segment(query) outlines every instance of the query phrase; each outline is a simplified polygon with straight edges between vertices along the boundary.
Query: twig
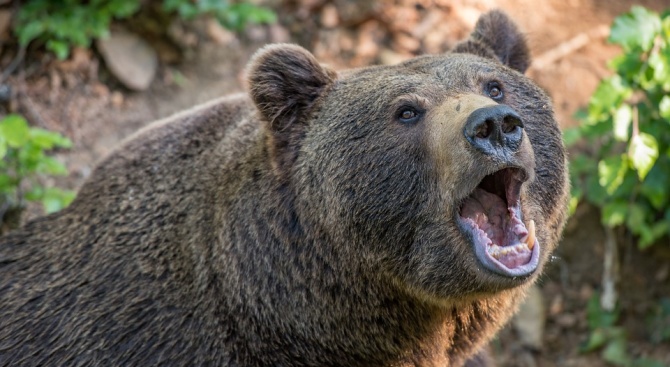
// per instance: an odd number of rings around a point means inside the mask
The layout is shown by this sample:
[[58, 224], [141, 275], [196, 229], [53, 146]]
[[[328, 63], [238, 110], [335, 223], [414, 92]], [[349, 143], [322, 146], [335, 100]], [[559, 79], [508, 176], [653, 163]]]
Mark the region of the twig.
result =
[[605, 232], [606, 236], [605, 240], [604, 267], [602, 283], [603, 291], [600, 299], [600, 303], [603, 310], [608, 311], [613, 311], [616, 305], [618, 296], [617, 295], [616, 284], [619, 277], [619, 263], [616, 236], [613, 229], [609, 227], [605, 227]]
[[17, 98], [20, 106], [24, 111], [27, 119], [36, 125], [45, 128], [49, 128], [35, 106], [30, 97], [26, 91], [26, 86], [24, 74], [23, 69], [17, 79], [17, 83], [18, 89], [17, 94]]
[[0, 83], [3, 83], [16, 69], [22, 61], [25, 55], [26, 51], [26, 46], [21, 46], [18, 51], [16, 56], [15, 57], [5, 70], [4, 70], [0, 76]]
[[606, 25], [600, 25], [586, 32], [580, 34], [562, 43], [541, 55], [534, 60], [531, 65], [531, 69], [540, 70], [573, 53], [592, 42], [593, 39], [605, 38], [609, 33], [609, 27]]

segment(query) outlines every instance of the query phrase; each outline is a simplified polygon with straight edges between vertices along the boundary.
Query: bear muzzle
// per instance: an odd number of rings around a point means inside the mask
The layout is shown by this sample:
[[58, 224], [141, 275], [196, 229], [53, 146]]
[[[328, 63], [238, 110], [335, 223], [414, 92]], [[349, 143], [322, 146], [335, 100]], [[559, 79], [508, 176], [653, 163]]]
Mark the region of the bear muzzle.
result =
[[476, 109], [467, 118], [463, 131], [466, 140], [476, 149], [482, 153], [502, 161], [509, 161], [514, 154], [519, 150], [524, 135], [523, 130], [524, 126], [521, 118], [514, 109], [506, 105], [491, 105]]

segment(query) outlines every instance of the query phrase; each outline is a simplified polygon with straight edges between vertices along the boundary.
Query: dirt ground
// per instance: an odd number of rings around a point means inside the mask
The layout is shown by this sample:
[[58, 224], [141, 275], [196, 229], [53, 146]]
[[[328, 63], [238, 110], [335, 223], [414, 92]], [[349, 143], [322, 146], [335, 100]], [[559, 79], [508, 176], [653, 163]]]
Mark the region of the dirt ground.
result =
[[[535, 60], [527, 73], [552, 95], [561, 127], [574, 126], [573, 113], [585, 104], [601, 78], [607, 75], [606, 61], [620, 51], [606, 42], [607, 28], [615, 16], [638, 4], [660, 11], [670, 7], [670, 1], [578, 0], [414, 0], [402, 0], [371, 2], [344, 0], [275, 0], [269, 3], [278, 12], [279, 24], [272, 26], [254, 26], [238, 36], [217, 38], [202, 24], [189, 25], [186, 32], [198, 41], [175, 58], [169, 49], [158, 50], [161, 61], [157, 77], [148, 91], [138, 93], [127, 90], [111, 75], [95, 51], [78, 50], [68, 61], [58, 62], [47, 55], [30, 53], [9, 81], [17, 98], [9, 108], [24, 114], [32, 124], [61, 132], [73, 139], [74, 149], [57, 153], [71, 171], [70, 176], [48, 183], [75, 189], [87, 178], [96, 162], [127, 136], [151, 121], [219, 96], [243, 90], [243, 69], [251, 54], [264, 43], [283, 41], [299, 43], [313, 51], [323, 62], [341, 68], [396, 62], [417, 54], [444, 52], [469, 33], [480, 13], [495, 7], [506, 10], [527, 34]], [[584, 354], [578, 350], [589, 334], [586, 318], [586, 303], [601, 287], [605, 236], [595, 209], [582, 205], [568, 224], [563, 241], [539, 286], [546, 311], [546, 324], [540, 350], [528, 349], [518, 342], [518, 335], [512, 327], [506, 328], [491, 346], [500, 366], [606, 366], [597, 352]], [[661, 245], [641, 254], [629, 238], [619, 246], [622, 260], [620, 285], [621, 323], [628, 331], [628, 351], [634, 357], [653, 357], [670, 367], [670, 345], [651, 343], [645, 320], [662, 297], [670, 297], [670, 246]], [[14, 53], [0, 51], [0, 69], [5, 68], [14, 57]]]

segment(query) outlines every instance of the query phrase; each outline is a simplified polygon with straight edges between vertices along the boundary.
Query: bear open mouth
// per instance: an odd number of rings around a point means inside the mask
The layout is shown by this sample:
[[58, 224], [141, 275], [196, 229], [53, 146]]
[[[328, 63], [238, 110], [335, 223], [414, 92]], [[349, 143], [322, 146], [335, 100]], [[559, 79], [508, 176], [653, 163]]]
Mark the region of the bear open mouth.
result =
[[520, 195], [521, 187], [527, 176], [524, 170], [517, 168], [505, 168], [485, 177], [475, 189], [464, 201], [460, 208], [460, 227], [472, 240], [477, 258], [488, 269], [498, 274], [512, 277], [528, 275], [538, 267], [540, 246], [535, 235], [535, 225], [533, 220], [529, 221], [527, 226], [523, 223], [521, 210]]

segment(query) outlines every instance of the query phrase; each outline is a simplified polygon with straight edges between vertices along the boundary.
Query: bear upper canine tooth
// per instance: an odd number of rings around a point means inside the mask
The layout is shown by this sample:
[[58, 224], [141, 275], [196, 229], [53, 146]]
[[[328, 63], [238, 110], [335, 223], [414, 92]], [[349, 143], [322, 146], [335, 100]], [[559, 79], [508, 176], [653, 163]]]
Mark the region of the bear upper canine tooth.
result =
[[527, 227], [528, 231], [528, 235], [526, 240], [526, 244], [529, 250], [532, 250], [535, 244], [535, 238], [536, 240], [535, 231], [535, 225], [534, 220], [530, 220], [528, 223]]

